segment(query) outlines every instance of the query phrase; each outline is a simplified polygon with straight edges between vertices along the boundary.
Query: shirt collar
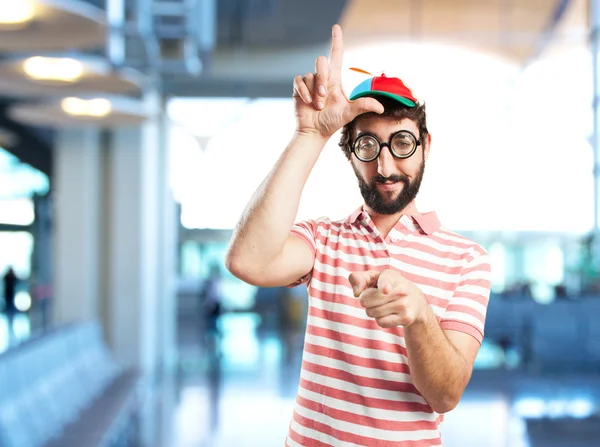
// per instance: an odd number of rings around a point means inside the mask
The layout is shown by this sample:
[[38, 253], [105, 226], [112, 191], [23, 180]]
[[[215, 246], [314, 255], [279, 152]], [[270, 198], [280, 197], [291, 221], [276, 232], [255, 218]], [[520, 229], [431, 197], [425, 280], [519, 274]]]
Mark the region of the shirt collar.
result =
[[[430, 235], [441, 229], [441, 223], [437, 215], [434, 211], [431, 211], [426, 213], [418, 213], [413, 215], [409, 215], [425, 234]], [[369, 217], [367, 211], [361, 206], [353, 212], [346, 220], [349, 224], [352, 224], [359, 220]]]

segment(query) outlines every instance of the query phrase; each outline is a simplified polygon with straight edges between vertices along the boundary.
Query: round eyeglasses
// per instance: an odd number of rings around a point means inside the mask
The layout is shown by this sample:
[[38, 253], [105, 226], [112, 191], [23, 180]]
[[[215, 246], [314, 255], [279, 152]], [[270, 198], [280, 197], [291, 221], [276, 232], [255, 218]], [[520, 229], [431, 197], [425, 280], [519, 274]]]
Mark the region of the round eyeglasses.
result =
[[368, 133], [361, 133], [354, 142], [351, 150], [361, 162], [369, 162], [377, 159], [381, 151], [382, 147], [387, 146], [394, 157], [400, 159], [410, 158], [415, 152], [417, 148], [421, 143], [412, 132], [405, 130], [401, 130], [391, 135], [389, 142], [380, 142], [375, 135]]

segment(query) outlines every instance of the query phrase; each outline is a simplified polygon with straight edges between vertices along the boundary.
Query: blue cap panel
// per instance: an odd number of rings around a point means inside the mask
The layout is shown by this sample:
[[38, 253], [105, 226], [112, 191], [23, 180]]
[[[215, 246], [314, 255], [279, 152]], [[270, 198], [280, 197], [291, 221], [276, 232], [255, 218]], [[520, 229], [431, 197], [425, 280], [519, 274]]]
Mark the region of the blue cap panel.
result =
[[374, 78], [370, 78], [366, 80], [357, 85], [352, 91], [350, 95], [349, 99], [352, 100], [358, 95], [365, 92], [370, 91], [372, 86], [372, 79]]

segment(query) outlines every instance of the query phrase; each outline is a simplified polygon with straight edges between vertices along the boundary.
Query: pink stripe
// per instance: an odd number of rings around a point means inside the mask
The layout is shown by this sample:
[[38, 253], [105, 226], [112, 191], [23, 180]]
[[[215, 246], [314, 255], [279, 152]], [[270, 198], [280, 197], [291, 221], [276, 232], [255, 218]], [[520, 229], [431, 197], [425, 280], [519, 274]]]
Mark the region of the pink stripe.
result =
[[[308, 419], [294, 412], [293, 419], [299, 424], [328, 435], [340, 441], [353, 443], [364, 446], [391, 447], [397, 447], [400, 445], [395, 441], [385, 441], [375, 438], [357, 435], [340, 430], [319, 422]], [[441, 438], [427, 439], [416, 441], [402, 441], [402, 447], [427, 447], [441, 445]], [[305, 446], [313, 446], [310, 443]]]
[[[418, 275], [406, 272], [400, 272], [405, 278], [414, 283], [426, 286], [435, 287], [447, 291], [453, 291], [456, 287], [457, 283], [442, 281], [433, 277], [432, 278]], [[335, 285], [344, 285], [348, 287], [351, 286], [347, 278], [343, 276], [336, 276], [325, 273], [315, 268], [313, 272], [312, 276], [319, 281]], [[351, 272], [358, 272], [365, 271], [367, 266], [362, 266], [353, 268], [349, 265], [339, 259], [337, 263], [324, 262], [334, 268], [341, 266], [344, 267]], [[386, 266], [372, 267], [371, 270], [382, 270], [386, 268]], [[318, 259], [322, 262], [322, 258]]]
[[408, 402], [366, 397], [359, 394], [353, 393], [343, 390], [315, 383], [301, 378], [300, 382], [300, 386], [305, 389], [312, 392], [317, 393], [333, 398], [351, 403], [362, 405], [369, 408], [376, 408], [401, 412], [413, 412], [434, 413], [429, 405], [416, 402]]
[[369, 378], [350, 373], [346, 371], [314, 364], [305, 360], [303, 362], [303, 369], [306, 371], [332, 378], [353, 383], [360, 387], [367, 387], [379, 389], [392, 392], [407, 393], [421, 396], [418, 392], [415, 386], [409, 383], [395, 381], [382, 379]]
[[489, 301], [488, 297], [485, 297], [481, 295], [468, 292], [463, 292], [459, 290], [459, 291], [456, 292], [455, 297], [458, 298], [466, 298], [474, 301], [482, 305], [487, 307]]
[[445, 320], [440, 323], [440, 327], [444, 330], [450, 330], [465, 333], [473, 337], [480, 343], [482, 342], [484, 335], [481, 329], [475, 327], [471, 325], [466, 323], [453, 320]]
[[462, 305], [458, 305], [450, 304], [445, 312], [456, 312], [472, 316], [473, 317], [480, 321], [483, 326], [485, 321], [485, 317], [480, 312], [473, 308], [468, 306]]
[[[331, 243], [329, 239], [333, 236], [338, 237], [338, 242], [335, 250], [348, 254], [364, 255], [379, 258], [388, 256], [387, 250], [383, 249], [372, 250], [373, 244], [378, 243], [383, 243], [380, 239], [376, 240], [369, 236], [361, 234], [350, 234], [346, 237], [336, 234], [325, 236], [320, 232], [316, 233], [317, 248], [321, 253], [327, 247], [331, 247]], [[443, 251], [422, 243], [417, 240], [406, 243], [405, 247], [419, 251], [441, 259], [459, 261], [462, 266], [470, 252], [466, 251], [463, 253], [457, 253], [449, 251]], [[448, 241], [439, 241], [442, 246], [457, 248], [464, 248], [445, 243]], [[355, 241], [359, 243], [359, 247], [354, 247], [350, 245], [350, 241]]]
[[[371, 349], [388, 352], [395, 354], [407, 355], [406, 349], [399, 344], [395, 344], [389, 343], [379, 340], [368, 339], [355, 336], [344, 332], [340, 332], [315, 326], [309, 323], [307, 326], [307, 333], [314, 335], [319, 336], [340, 342], [349, 344], [367, 349]], [[371, 323], [370, 321], [366, 321], [362, 320], [366, 323]], [[384, 330], [378, 326], [376, 327], [382, 330]], [[399, 326], [397, 329], [403, 330]], [[371, 329], [370, 327], [366, 327], [366, 329]], [[328, 312], [331, 316], [333, 313]], [[373, 321], [375, 325], [377, 324]]]
[[331, 445], [322, 442], [315, 439], [306, 437], [296, 432], [290, 427], [288, 437], [302, 446], [321, 447], [332, 447]]
[[340, 361], [352, 366], [356, 366], [368, 369], [373, 369], [379, 371], [387, 371], [397, 373], [409, 374], [410, 373], [408, 365], [403, 363], [395, 363], [378, 359], [366, 358], [347, 353], [341, 350], [325, 347], [307, 342], [305, 345], [305, 351], [319, 356]]
[[374, 428], [383, 430], [409, 432], [423, 430], [437, 430], [437, 422], [423, 421], [397, 421], [381, 419], [368, 416], [361, 415], [347, 411], [336, 409], [314, 401], [298, 396], [297, 403], [307, 409], [318, 413], [322, 413], [337, 420]]

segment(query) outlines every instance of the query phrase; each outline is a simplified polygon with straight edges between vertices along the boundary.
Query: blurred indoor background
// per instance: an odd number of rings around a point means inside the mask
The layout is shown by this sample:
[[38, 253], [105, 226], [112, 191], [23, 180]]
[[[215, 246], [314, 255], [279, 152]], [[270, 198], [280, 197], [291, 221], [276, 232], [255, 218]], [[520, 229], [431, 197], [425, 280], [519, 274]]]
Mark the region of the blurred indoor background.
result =
[[[600, 21], [600, 0], [0, 0], [0, 273], [3, 278], [0, 326], [0, 447], [74, 446], [199, 447], [283, 446], [298, 385], [307, 304], [305, 288], [258, 289], [233, 278], [222, 265], [228, 240], [243, 208], [292, 135], [295, 126], [291, 99], [293, 76], [313, 71], [315, 57], [328, 54], [332, 24], [340, 23], [344, 31], [346, 92], [366, 77], [348, 67], [402, 77], [427, 104], [433, 145], [418, 203], [421, 210], [435, 209], [444, 225], [473, 239], [489, 250], [494, 276], [484, 339], [465, 398], [442, 425], [446, 447], [600, 447], [600, 134], [598, 57]], [[363, 200], [334, 136], [318, 162], [305, 189], [297, 219], [348, 216]]]

